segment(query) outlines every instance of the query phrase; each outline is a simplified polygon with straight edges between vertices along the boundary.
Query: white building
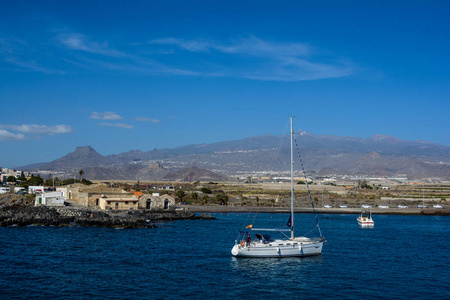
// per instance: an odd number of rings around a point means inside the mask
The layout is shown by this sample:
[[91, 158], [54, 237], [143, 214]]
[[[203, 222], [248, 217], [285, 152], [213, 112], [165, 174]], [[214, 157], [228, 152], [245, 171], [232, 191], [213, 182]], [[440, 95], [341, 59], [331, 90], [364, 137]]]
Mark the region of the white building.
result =
[[29, 186], [28, 191], [29, 194], [33, 194], [42, 193], [44, 192], [44, 186]]
[[10, 193], [10, 188], [8, 187], [0, 187], [0, 194]]
[[50, 206], [64, 206], [64, 202], [65, 198], [61, 192], [51, 192], [49, 193], [45, 193], [37, 195], [35, 201], [35, 206], [41, 205]]
[[17, 194], [17, 193], [25, 191], [25, 188], [23, 187], [14, 187], [14, 193]]

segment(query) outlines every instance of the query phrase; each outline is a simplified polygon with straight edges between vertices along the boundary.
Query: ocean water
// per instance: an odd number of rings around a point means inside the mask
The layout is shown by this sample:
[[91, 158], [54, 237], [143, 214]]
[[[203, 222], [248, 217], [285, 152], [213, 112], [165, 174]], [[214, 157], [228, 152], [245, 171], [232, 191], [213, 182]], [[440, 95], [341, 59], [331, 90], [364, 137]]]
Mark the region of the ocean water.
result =
[[[240, 259], [232, 257], [230, 252], [240, 229], [252, 223], [259, 226], [277, 226], [287, 223], [286, 214], [215, 214], [216, 220], [196, 220], [161, 223], [158, 228], [138, 229], [120, 229], [69, 227], [43, 227], [37, 226], [0, 228], [0, 298], [7, 299], [184, 299], [282, 299], [322, 299], [326, 298], [345, 299], [450, 299], [450, 216], [408, 216], [374, 215], [375, 229], [357, 227], [356, 215], [319, 215], [322, 231], [327, 240], [321, 256], [300, 258]], [[311, 214], [298, 214], [295, 219], [298, 234], [306, 233], [315, 226]]]

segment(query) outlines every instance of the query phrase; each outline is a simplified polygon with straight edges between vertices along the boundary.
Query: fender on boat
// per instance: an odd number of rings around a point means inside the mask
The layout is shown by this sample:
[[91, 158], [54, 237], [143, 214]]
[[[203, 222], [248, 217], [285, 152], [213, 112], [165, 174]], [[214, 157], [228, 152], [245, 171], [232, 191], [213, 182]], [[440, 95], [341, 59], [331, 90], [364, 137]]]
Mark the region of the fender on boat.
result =
[[232, 255], [236, 256], [237, 255], [239, 254], [239, 247], [238, 245], [234, 245], [234, 246], [231, 251]]

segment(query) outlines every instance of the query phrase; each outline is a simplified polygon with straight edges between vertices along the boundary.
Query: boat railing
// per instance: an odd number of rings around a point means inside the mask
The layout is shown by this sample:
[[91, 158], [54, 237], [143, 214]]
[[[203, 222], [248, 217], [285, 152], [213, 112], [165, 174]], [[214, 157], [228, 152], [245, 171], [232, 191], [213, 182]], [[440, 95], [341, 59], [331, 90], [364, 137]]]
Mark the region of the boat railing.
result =
[[312, 237], [314, 238], [310, 238], [310, 242], [313, 243], [325, 242], [326, 241], [324, 237]]

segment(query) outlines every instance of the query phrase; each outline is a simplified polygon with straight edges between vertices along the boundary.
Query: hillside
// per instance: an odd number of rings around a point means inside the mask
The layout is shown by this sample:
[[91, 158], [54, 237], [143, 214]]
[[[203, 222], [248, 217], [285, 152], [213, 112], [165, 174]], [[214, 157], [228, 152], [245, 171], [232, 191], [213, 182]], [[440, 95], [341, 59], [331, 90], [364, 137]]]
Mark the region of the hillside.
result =
[[[194, 167], [201, 169], [214, 171], [215, 175], [200, 175], [195, 172], [191, 177], [214, 177], [219, 174], [231, 176], [247, 172], [283, 172], [289, 169], [289, 136], [279, 136], [265, 135], [239, 140], [197, 145], [190, 145], [169, 149], [156, 149], [146, 152], [135, 150], [103, 157], [90, 146], [80, 147], [63, 157], [48, 163], [35, 164], [19, 168], [26, 170], [51, 170], [75, 171], [83, 167], [86, 178], [99, 179], [160, 179], [177, 178], [181, 180], [185, 176], [175, 173], [180, 170]], [[296, 140], [306, 169], [323, 174], [328, 170], [338, 174], [361, 175], [392, 176], [396, 174], [406, 174], [410, 179], [432, 177], [450, 179], [450, 147], [422, 141], [405, 141], [389, 136], [378, 135], [367, 139], [323, 135], [319, 136], [300, 131], [296, 131]]]

